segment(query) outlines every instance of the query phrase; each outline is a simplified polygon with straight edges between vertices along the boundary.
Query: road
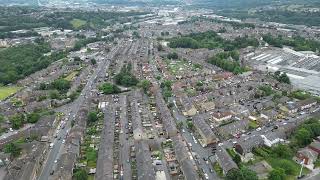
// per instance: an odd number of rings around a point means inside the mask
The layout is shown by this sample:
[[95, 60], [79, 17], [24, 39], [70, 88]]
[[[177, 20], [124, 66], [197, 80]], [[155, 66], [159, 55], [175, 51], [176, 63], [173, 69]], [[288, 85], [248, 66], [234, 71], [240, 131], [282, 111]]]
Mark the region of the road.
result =
[[179, 113], [177, 108], [175, 107], [173, 107], [173, 115], [177, 122], [183, 122], [183, 128], [187, 131], [181, 133], [184, 138], [187, 142], [192, 144], [192, 151], [196, 153], [198, 155], [198, 159], [199, 163], [197, 164], [199, 168], [203, 169], [206, 174], [208, 174], [210, 180], [211, 179], [220, 179], [214, 171], [211, 171], [210, 173], [210, 168], [212, 168], [212, 166], [209, 162], [208, 160], [207, 162], [202, 158], [207, 158], [211, 155], [211, 149], [202, 147], [199, 142], [195, 143], [194, 139], [193, 141], [193, 136], [190, 132], [185, 129], [187, 129], [186, 124], [187, 124], [186, 121], [187, 121], [186, 117]]
[[120, 122], [121, 132], [123, 132], [124, 133], [120, 133], [120, 153], [119, 164], [122, 164], [123, 178], [123, 179], [128, 180], [132, 179], [131, 165], [129, 161], [130, 157], [130, 147], [133, 143], [134, 142], [130, 142], [129, 134], [129, 130], [125, 127], [128, 127], [127, 110], [127, 96], [125, 95], [120, 95], [119, 101], [121, 108], [120, 118]]

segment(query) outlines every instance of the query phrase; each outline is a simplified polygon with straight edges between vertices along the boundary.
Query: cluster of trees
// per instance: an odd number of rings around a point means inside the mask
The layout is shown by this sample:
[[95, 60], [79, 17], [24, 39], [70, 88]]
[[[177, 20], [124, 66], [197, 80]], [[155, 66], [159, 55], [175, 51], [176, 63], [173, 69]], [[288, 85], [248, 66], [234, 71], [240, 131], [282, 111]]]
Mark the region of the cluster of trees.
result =
[[235, 50], [240, 48], [244, 48], [248, 46], [252, 46], [257, 47], [259, 44], [258, 40], [254, 38], [251, 38], [247, 36], [243, 37], [239, 37], [232, 41], [228, 40], [225, 40], [216, 33], [217, 32], [211, 31], [206, 31], [208, 32], [198, 33], [193, 33], [185, 36], [172, 38], [170, 41], [169, 46], [172, 48], [190, 48], [194, 49], [203, 48], [213, 49], [217, 48], [221, 48], [227, 51], [230, 51]]
[[9, 38], [13, 38], [24, 37], [39, 36], [40, 36], [37, 32], [33, 31], [27, 31], [29, 32], [21, 33], [5, 32], [0, 32], [0, 39]]
[[114, 77], [116, 84], [127, 87], [135, 86], [140, 81], [131, 73], [132, 65], [130, 64], [126, 64], [128, 65], [123, 66], [120, 72]]
[[236, 51], [228, 51], [230, 52], [225, 52], [219, 53], [212, 57], [208, 59], [208, 62], [217, 66], [227, 71], [232, 72], [235, 74], [240, 74], [246, 71], [247, 71], [246, 68], [240, 66], [239, 62], [237, 61], [239, 58], [239, 53]]
[[151, 82], [148, 80], [143, 80], [139, 82], [137, 86], [143, 89], [145, 93], [148, 91], [151, 86]]
[[231, 169], [226, 175], [226, 180], [258, 180], [258, 178], [257, 174], [253, 171], [243, 166], [239, 169]]
[[269, 96], [273, 94], [274, 92], [271, 86], [269, 85], [261, 85], [263, 86], [259, 86], [258, 89], [258, 90], [255, 94], [255, 98], [261, 98], [259, 97]]
[[311, 143], [314, 138], [320, 135], [320, 123], [318, 119], [313, 118], [311, 119], [310, 119], [301, 125], [299, 127], [294, 133], [293, 135], [293, 139], [291, 145], [293, 147], [304, 147]]
[[279, 72], [281, 71], [276, 71], [274, 74], [274, 78], [278, 80], [280, 82], [288, 84], [291, 84], [290, 80], [286, 73], [285, 72], [283, 73]]
[[264, 41], [273, 46], [282, 48], [284, 46], [290, 46], [294, 48], [294, 50], [299, 51], [313, 51], [315, 52], [320, 50], [320, 43], [319, 41], [306, 39], [302, 37], [298, 36], [296, 36], [292, 38], [288, 38], [278, 35], [280, 36], [275, 37], [270, 34], [267, 34], [263, 36]]
[[13, 129], [18, 129], [22, 127], [25, 123], [35, 123], [39, 121], [37, 120], [39, 120], [41, 116], [40, 114], [36, 112], [32, 112], [32, 113], [25, 114], [21, 113], [16, 114], [10, 117], [9, 120]]
[[164, 97], [166, 100], [170, 97], [172, 96], [172, 90], [171, 85], [172, 87], [172, 81], [168, 80], [166, 80], [160, 84], [160, 86], [162, 89], [162, 93]]
[[100, 40], [102, 39], [98, 38], [88, 38], [82, 37], [84, 38], [79, 38], [81, 39], [77, 40], [74, 46], [70, 51], [78, 51], [83, 47], [84, 47], [88, 44], [99, 41]]
[[109, 83], [106, 83], [102, 84], [99, 88], [99, 90], [103, 92], [105, 94], [113, 94], [120, 93], [121, 91], [121, 89], [117, 86], [113, 84]]
[[19, 156], [21, 152], [21, 148], [19, 147], [14, 143], [8, 143], [10, 144], [6, 144], [4, 147], [3, 151], [6, 153], [10, 153], [10, 156], [14, 158], [14, 157], [18, 157]]
[[55, 80], [49, 84], [43, 83], [40, 84], [39, 89], [42, 90], [57, 90], [62, 93], [66, 93], [71, 86], [71, 85], [70, 81], [66, 80], [62, 78], [60, 78]]
[[15, 83], [16, 81], [29, 75], [44, 68], [45, 68], [53, 62], [62, 58], [66, 56], [66, 52], [57, 52], [53, 53], [49, 56], [44, 56], [44, 54], [50, 51], [50, 46], [46, 43], [40, 43], [36, 44], [30, 44], [7, 48], [0, 51], [0, 61], [1, 65], [0, 70], [0, 84], [6, 84]]

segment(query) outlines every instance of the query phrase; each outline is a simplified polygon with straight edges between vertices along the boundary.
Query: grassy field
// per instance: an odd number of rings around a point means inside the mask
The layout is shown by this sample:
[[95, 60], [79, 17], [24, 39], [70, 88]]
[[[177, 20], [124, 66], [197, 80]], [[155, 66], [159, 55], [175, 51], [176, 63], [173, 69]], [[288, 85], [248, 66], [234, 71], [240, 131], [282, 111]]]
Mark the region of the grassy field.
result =
[[83, 20], [79, 19], [74, 19], [69, 23], [71, 23], [73, 27], [77, 29], [81, 27], [82, 26], [84, 26], [87, 22]]
[[22, 88], [15, 86], [0, 86], [0, 100], [2, 100], [6, 98], [12, 94], [16, 93], [16, 92]]
[[68, 81], [72, 81], [73, 79], [78, 73], [79, 72], [75, 71], [69, 74], [69, 75], [64, 78], [64, 79]]

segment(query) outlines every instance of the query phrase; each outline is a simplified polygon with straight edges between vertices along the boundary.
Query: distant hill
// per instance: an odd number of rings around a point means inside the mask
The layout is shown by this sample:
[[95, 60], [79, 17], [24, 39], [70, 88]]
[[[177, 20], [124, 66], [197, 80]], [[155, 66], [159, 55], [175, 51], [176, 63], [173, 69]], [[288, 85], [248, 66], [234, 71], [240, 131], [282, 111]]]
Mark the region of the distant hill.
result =
[[231, 8], [244, 9], [248, 9], [261, 6], [270, 5], [279, 5], [284, 4], [282, 5], [289, 4], [296, 4], [311, 5], [320, 6], [320, 1], [318, 0], [192, 0], [193, 4], [194, 5], [199, 7], [208, 8], [212, 8], [216, 9], [220, 8], [227, 9]]

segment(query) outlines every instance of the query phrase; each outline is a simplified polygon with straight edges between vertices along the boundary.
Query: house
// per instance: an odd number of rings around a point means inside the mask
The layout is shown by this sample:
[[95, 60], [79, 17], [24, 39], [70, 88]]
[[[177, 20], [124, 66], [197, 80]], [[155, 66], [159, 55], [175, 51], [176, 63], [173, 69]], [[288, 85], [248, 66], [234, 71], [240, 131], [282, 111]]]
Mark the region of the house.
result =
[[234, 161], [232, 159], [225, 149], [223, 147], [219, 146], [216, 151], [217, 161], [223, 170], [223, 174], [227, 174], [230, 170], [235, 169], [239, 168], [238, 167]]
[[186, 116], [194, 116], [197, 112], [197, 110], [190, 100], [187, 96], [183, 96], [185, 97], [180, 98], [181, 104], [182, 104], [184, 108], [183, 113]]
[[231, 106], [230, 109], [232, 113], [238, 116], [247, 116], [249, 115], [249, 111], [248, 108], [247, 108], [244, 106], [239, 104], [235, 104]]
[[193, 122], [197, 130], [201, 136], [202, 140], [203, 146], [207, 146], [209, 144], [217, 143], [218, 139], [217, 138], [211, 129], [209, 125], [205, 122], [204, 118], [199, 115], [198, 115], [193, 118]]
[[231, 119], [233, 115], [231, 112], [227, 111], [225, 112], [217, 112], [212, 114], [213, 119], [218, 122], [226, 121]]
[[310, 99], [303, 100], [298, 102], [298, 106], [300, 110], [308, 109], [309, 108], [317, 104], [317, 101], [315, 99], [309, 98]]
[[215, 103], [212, 101], [207, 101], [209, 102], [204, 102], [199, 104], [200, 109], [199, 107], [199, 109], [202, 111], [207, 112], [215, 109]]
[[263, 145], [264, 143], [263, 138], [260, 136], [250, 136], [252, 137], [247, 137], [243, 139], [239, 139], [237, 143], [235, 143], [234, 147], [236, 151], [240, 154], [245, 156], [246, 154], [251, 153], [251, 152], [254, 147], [258, 147]]
[[296, 155], [293, 159], [298, 163], [304, 162], [303, 163], [306, 165], [312, 165], [316, 160], [318, 156], [318, 153], [307, 147], [306, 147], [304, 148], [303, 148], [299, 150], [298, 151]]
[[272, 171], [272, 167], [264, 160], [259, 162], [258, 162], [248, 167], [252, 170], [257, 173], [259, 179], [268, 179], [269, 172]]
[[270, 110], [265, 110], [261, 112], [260, 117], [262, 118], [269, 119], [267, 120], [273, 119], [277, 117], [278, 113], [276, 110], [272, 109]]
[[193, 161], [190, 159], [189, 158], [188, 152], [189, 152], [186, 146], [182, 141], [182, 140], [177, 137], [176, 136], [173, 140], [174, 144], [175, 152], [178, 163], [179, 162], [181, 170], [183, 173], [186, 180], [198, 180], [200, 179], [196, 170], [196, 167]]
[[295, 103], [291, 102], [288, 102], [286, 105], [282, 106], [280, 106], [280, 110], [284, 111], [286, 113], [291, 114], [293, 113], [297, 113], [299, 108], [298, 107]]
[[308, 147], [319, 154], [320, 154], [320, 142], [318, 140], [314, 140]]

